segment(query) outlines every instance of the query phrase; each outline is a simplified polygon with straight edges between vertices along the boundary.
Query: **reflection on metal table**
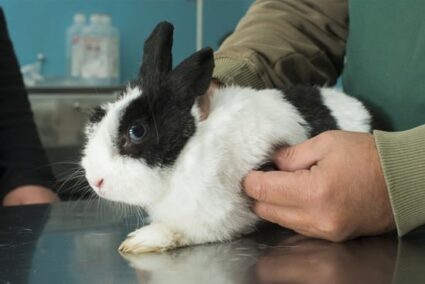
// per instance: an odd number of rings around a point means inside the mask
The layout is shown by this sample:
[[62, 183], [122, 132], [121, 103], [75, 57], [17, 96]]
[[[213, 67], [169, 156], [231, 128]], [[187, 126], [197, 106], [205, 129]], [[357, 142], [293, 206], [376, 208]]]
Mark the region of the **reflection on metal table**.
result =
[[167, 252], [148, 254], [138, 256], [120, 255], [117, 249], [121, 241], [125, 239], [126, 234], [149, 221], [141, 212], [119, 205], [97, 200], [65, 202], [50, 206], [46, 205], [26, 206], [0, 209], [0, 283], [186, 283], [342, 283], [425, 283], [425, 227], [419, 229], [400, 240], [393, 234], [377, 237], [363, 238], [343, 243], [334, 243], [302, 237], [290, 231], [271, 225], [264, 225], [256, 232], [231, 242], [209, 244], [183, 248]]

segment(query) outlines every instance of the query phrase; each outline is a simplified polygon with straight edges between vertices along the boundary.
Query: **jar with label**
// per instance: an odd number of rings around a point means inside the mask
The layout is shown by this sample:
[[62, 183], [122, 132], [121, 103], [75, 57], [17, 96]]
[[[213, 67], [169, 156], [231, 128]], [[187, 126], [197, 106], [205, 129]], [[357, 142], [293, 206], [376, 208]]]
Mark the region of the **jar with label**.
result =
[[75, 78], [79, 78], [81, 74], [81, 66], [84, 59], [84, 46], [82, 38], [82, 32], [85, 26], [86, 22], [86, 18], [84, 14], [80, 13], [75, 13], [73, 20], [73, 24], [67, 29], [66, 34], [66, 73], [67, 75]]
[[117, 29], [112, 26], [110, 15], [92, 14], [90, 20], [90, 25], [83, 29], [82, 33], [84, 45], [84, 61], [81, 67], [81, 77], [91, 85], [115, 85], [119, 83], [119, 33]]

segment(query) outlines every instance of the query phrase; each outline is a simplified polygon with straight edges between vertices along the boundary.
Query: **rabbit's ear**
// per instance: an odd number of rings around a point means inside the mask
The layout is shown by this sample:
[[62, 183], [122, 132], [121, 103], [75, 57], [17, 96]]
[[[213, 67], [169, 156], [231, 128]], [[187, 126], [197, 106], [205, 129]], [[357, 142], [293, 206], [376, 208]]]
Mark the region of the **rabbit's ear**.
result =
[[144, 47], [144, 51], [142, 64], [140, 68], [139, 78], [141, 79], [143, 85], [148, 84], [157, 84], [158, 81], [171, 71], [172, 67], [172, 54], [171, 52], [173, 40], [173, 25], [167, 22], [160, 22], [155, 28], [145, 42]]
[[210, 48], [204, 48], [187, 58], [176, 67], [171, 73], [170, 79], [173, 91], [178, 98], [184, 100], [189, 99], [193, 99], [198, 96], [205, 94], [210, 84], [214, 67], [214, 63], [213, 50]]

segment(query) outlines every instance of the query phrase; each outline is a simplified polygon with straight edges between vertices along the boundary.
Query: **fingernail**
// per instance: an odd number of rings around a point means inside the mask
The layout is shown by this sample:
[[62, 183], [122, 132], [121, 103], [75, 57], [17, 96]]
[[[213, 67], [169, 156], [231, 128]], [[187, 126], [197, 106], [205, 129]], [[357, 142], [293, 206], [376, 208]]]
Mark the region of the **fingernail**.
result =
[[244, 187], [247, 194], [252, 197], [256, 197], [258, 195], [256, 194], [261, 188], [261, 184], [259, 181], [259, 177], [261, 174], [261, 172], [257, 171], [251, 171], [247, 177], [245, 178]]

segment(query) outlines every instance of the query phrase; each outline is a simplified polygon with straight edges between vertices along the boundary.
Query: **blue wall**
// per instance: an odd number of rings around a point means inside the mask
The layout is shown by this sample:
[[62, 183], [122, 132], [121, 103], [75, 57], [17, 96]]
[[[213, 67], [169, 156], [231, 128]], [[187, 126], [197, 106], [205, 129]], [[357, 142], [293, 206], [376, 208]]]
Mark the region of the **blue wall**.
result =
[[[65, 31], [72, 22], [73, 15], [77, 12], [83, 12], [88, 16], [92, 13], [97, 12], [111, 14], [114, 25], [120, 30], [121, 40], [120, 52], [121, 60], [121, 80], [125, 81], [134, 77], [138, 69], [144, 40], [156, 24], [164, 19], [171, 22], [175, 25], [174, 46], [174, 60], [176, 64], [194, 51], [196, 44], [196, 0], [191, 0], [1, 0], [0, 4], [3, 8], [8, 22], [9, 31], [19, 60], [22, 66], [36, 61], [36, 53], [43, 53], [46, 57], [43, 74], [47, 76], [63, 76], [65, 72]], [[216, 48], [218, 40], [226, 33], [232, 31], [253, 0], [204, 0], [204, 45]]]

